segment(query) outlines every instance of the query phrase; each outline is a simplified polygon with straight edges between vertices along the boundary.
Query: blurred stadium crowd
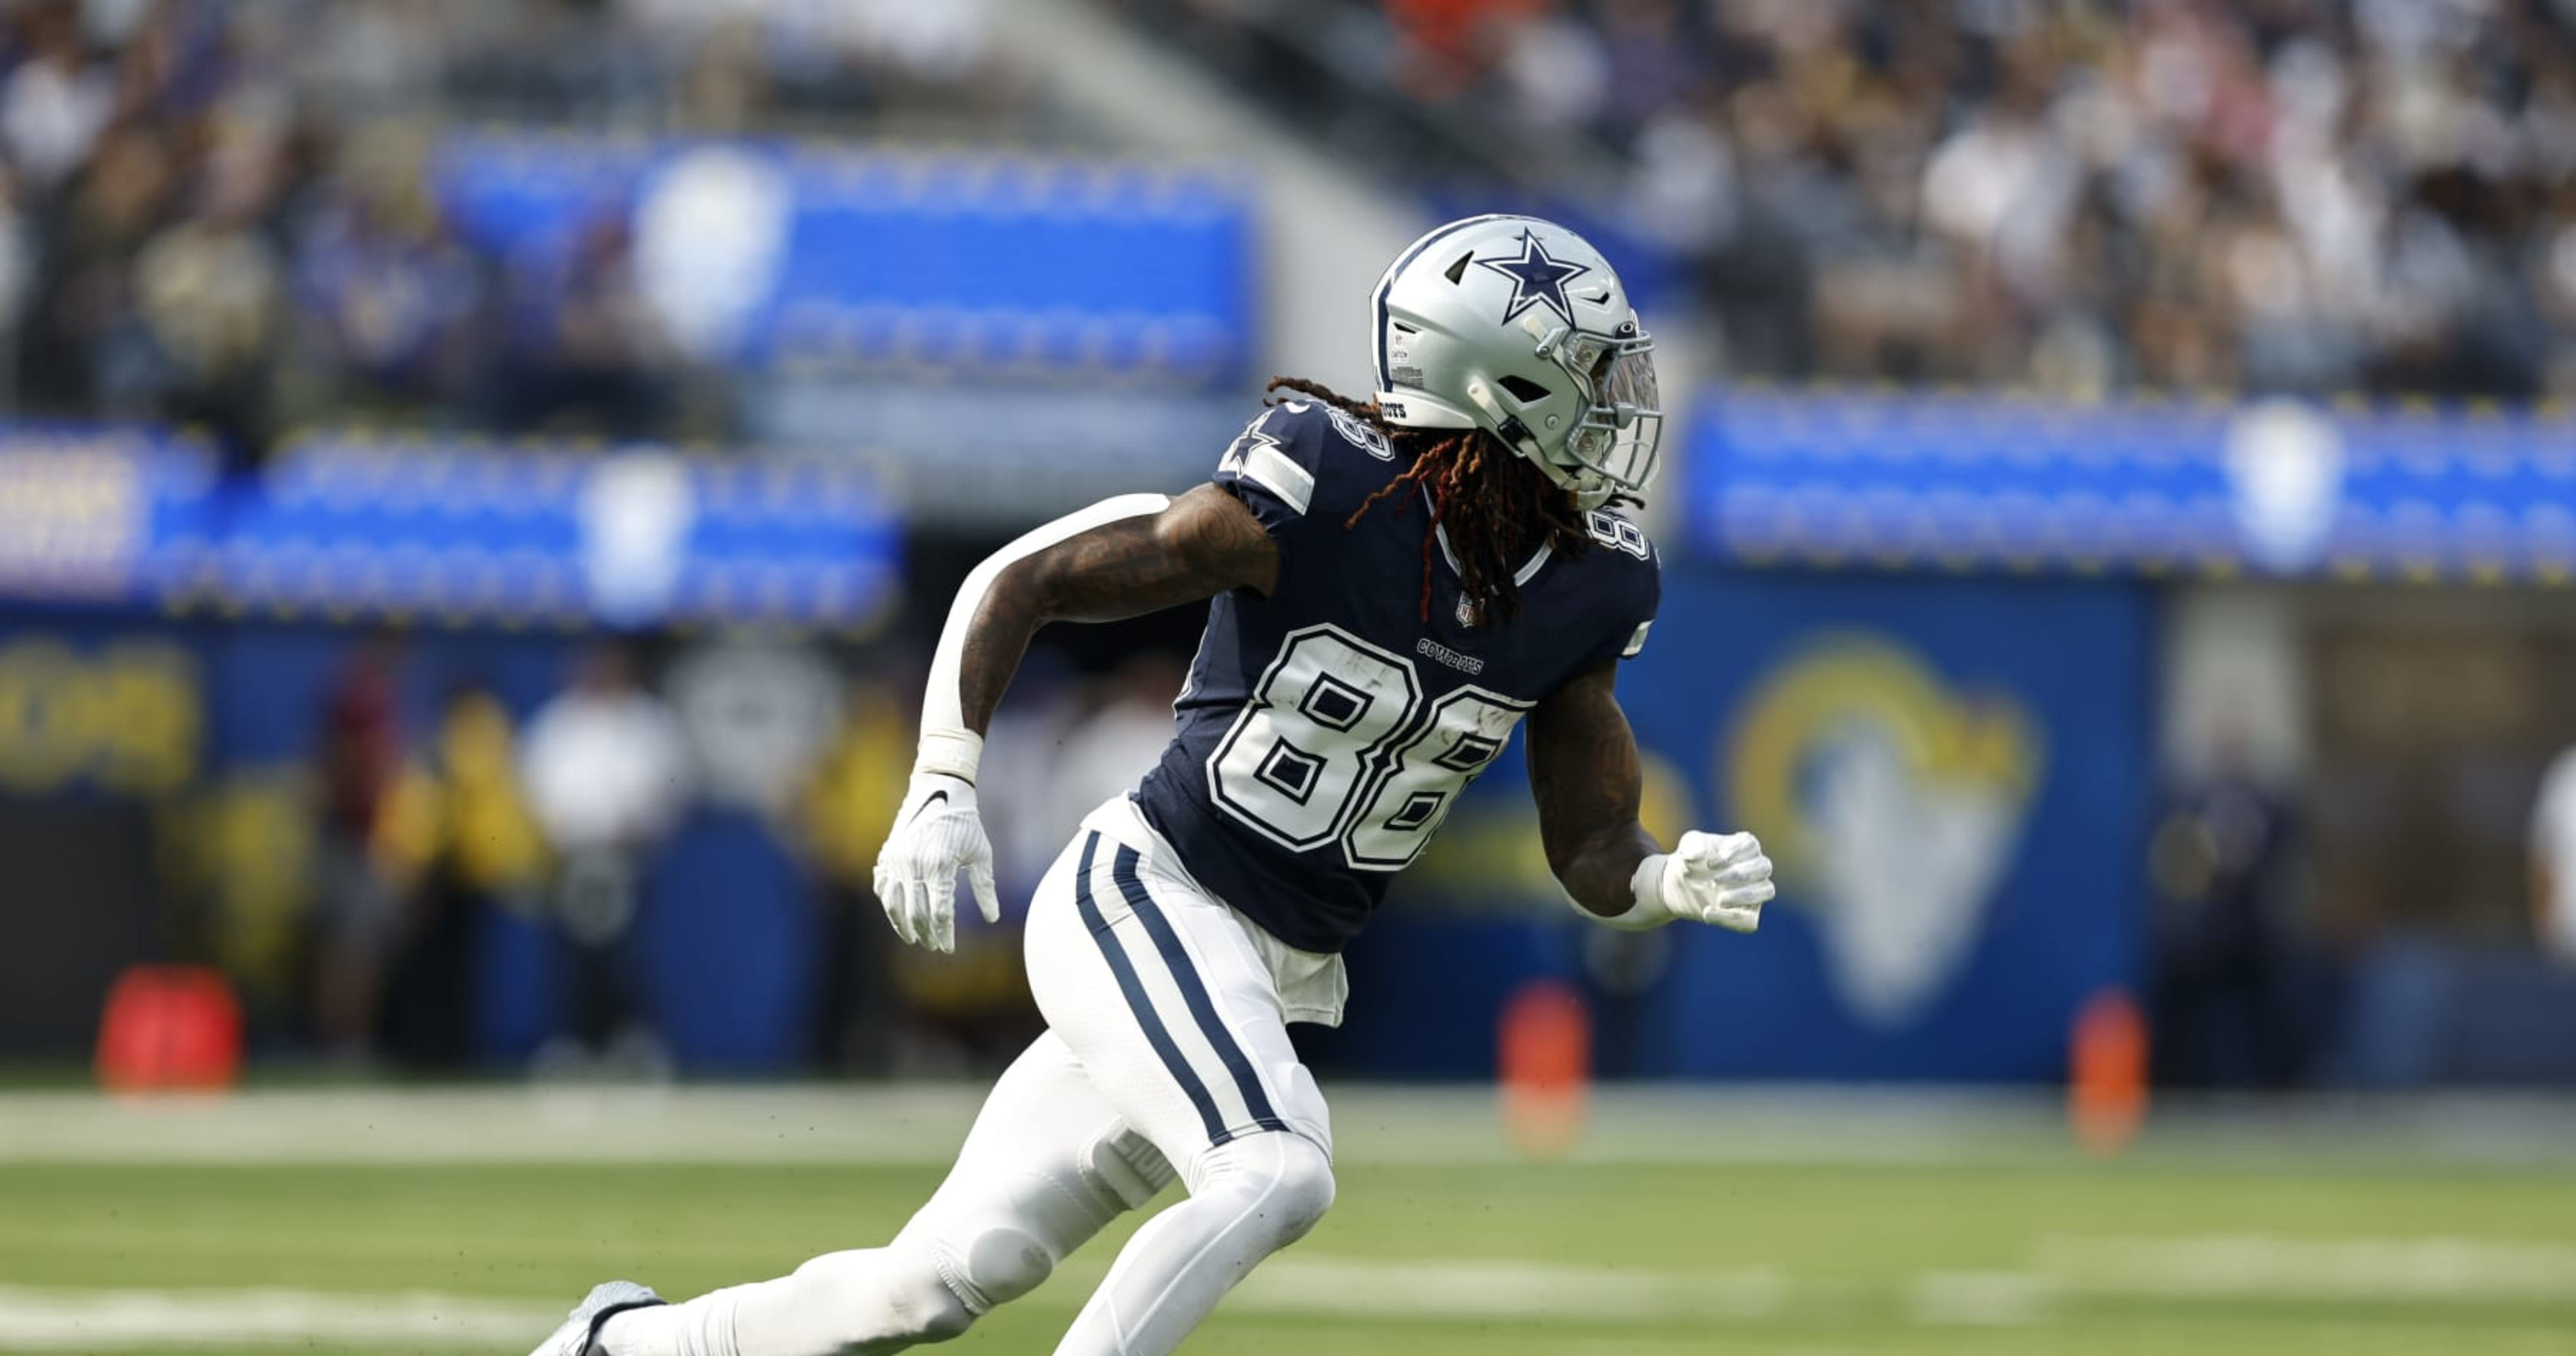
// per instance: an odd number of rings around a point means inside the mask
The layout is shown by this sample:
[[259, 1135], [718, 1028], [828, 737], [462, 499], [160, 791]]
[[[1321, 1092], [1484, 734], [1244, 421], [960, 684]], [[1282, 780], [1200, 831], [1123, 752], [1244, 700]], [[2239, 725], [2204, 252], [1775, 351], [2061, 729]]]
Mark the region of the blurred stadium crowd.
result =
[[[1402, 98], [1448, 130], [1401, 143], [1435, 195], [1508, 174], [1557, 185], [1613, 169], [1612, 197], [1579, 205], [1682, 270], [1682, 297], [1723, 329], [1727, 369], [1743, 375], [1965, 380], [2085, 394], [2132, 386], [2526, 397], [2576, 394], [2576, 21], [2549, 0], [1992, 1], [1923, 7], [1757, 0], [1396, 0], [1314, 7], [1241, 0], [1124, 0], [1238, 76], [1293, 50], [1331, 79], [1245, 82], [1261, 97], [1299, 102], [1327, 136], [1372, 125], [1350, 111]], [[722, 436], [734, 430], [723, 383], [695, 379], [634, 296], [627, 222], [604, 215], [570, 257], [538, 269], [492, 259], [455, 233], [421, 171], [436, 126], [476, 117], [640, 133], [1024, 126], [1030, 88], [991, 54], [988, 5], [350, 0], [29, 0], [9, 8], [0, 59], [0, 304], [14, 354], [5, 368], [24, 409], [199, 423], [251, 454], [320, 410], [487, 429]]]
[[983, 3], [695, 4], [650, 0], [25, 0], [0, 10], [0, 320], [14, 405], [36, 414], [164, 421], [206, 427], [237, 455], [255, 460], [287, 427], [320, 414], [516, 432], [565, 429], [619, 436], [727, 432], [723, 393], [699, 393], [634, 288], [629, 222], [604, 211], [569, 257], [536, 268], [503, 263], [458, 235], [424, 173], [439, 128], [480, 118], [626, 134], [698, 132], [990, 119], [1015, 97], [988, 60]]
[[[1387, 144], [1379, 121], [1335, 110], [1365, 100], [1411, 103], [1447, 134], [1401, 142], [1411, 172], [1581, 182], [1585, 157], [1604, 155], [1619, 169], [1589, 210], [1679, 258], [1727, 336], [1727, 365], [1740, 374], [2013, 383], [2082, 395], [2131, 386], [2518, 397], [2576, 395], [2576, 9], [2550, 0], [1978, 0], [1935, 5], [1815, 0], [1347, 0], [1326, 7], [1261, 0], [1127, 0], [1176, 25], [1213, 60], [1351, 141]], [[1340, 85], [1251, 79], [1282, 62], [1337, 73]]]

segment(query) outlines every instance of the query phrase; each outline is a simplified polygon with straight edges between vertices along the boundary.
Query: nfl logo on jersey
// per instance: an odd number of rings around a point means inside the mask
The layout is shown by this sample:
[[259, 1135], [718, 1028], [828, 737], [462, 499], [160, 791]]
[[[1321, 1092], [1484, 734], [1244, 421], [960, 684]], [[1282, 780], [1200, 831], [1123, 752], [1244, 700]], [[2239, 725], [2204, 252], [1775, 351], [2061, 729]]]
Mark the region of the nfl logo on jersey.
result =
[[1456, 606], [1456, 619], [1461, 626], [1472, 628], [1478, 626], [1480, 610], [1473, 599], [1461, 595]]

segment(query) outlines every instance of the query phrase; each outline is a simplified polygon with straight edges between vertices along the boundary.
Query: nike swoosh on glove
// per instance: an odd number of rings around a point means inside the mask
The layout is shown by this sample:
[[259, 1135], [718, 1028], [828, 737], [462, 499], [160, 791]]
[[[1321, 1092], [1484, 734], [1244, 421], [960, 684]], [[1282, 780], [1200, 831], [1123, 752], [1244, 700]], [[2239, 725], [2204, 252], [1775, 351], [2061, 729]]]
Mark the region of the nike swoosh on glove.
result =
[[987, 923], [999, 922], [1000, 906], [994, 880], [992, 847], [981, 823], [973, 784], [944, 773], [916, 773], [873, 869], [873, 889], [900, 939], [941, 953], [955, 950], [956, 874], [965, 869], [982, 916]]

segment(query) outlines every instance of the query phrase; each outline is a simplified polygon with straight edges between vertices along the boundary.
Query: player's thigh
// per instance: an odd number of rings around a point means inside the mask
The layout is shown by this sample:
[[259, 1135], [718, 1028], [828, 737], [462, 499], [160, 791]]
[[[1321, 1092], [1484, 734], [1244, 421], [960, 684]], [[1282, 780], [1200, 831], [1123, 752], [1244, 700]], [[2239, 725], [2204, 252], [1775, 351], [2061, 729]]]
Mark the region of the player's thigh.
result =
[[1319, 1089], [1289, 1041], [1273, 979], [1230, 909], [1136, 850], [1085, 828], [1043, 882], [1030, 910], [1027, 937], [1029, 979], [1041, 1010], [1113, 1109], [1160, 1148], [1188, 1182], [1207, 1150], [1251, 1133], [1297, 1132], [1330, 1151], [1329, 1117]]
[[1140, 1207], [1172, 1180], [1173, 1170], [1159, 1150], [1110, 1106], [1066, 1044], [1052, 1032], [1041, 1035], [996, 1082], [943, 1185], [904, 1228], [898, 1243], [935, 1249], [944, 1273], [973, 1285], [979, 1307], [1004, 1302], [1034, 1287], [1058, 1263], [1122, 1212]]

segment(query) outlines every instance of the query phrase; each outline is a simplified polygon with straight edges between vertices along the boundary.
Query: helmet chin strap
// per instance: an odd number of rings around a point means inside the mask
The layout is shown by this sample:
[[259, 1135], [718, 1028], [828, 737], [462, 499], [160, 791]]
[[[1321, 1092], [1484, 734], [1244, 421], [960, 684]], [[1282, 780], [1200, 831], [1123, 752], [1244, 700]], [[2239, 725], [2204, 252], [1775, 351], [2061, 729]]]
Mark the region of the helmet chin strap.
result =
[[1583, 472], [1567, 469], [1542, 451], [1535, 437], [1518, 417], [1503, 410], [1482, 380], [1470, 382], [1467, 388], [1467, 396], [1487, 418], [1489, 427], [1520, 455], [1537, 466], [1546, 477], [1575, 498], [1578, 508], [1588, 511], [1602, 507], [1615, 494], [1615, 488], [1600, 482], [1604, 479], [1595, 472], [1589, 485]]

